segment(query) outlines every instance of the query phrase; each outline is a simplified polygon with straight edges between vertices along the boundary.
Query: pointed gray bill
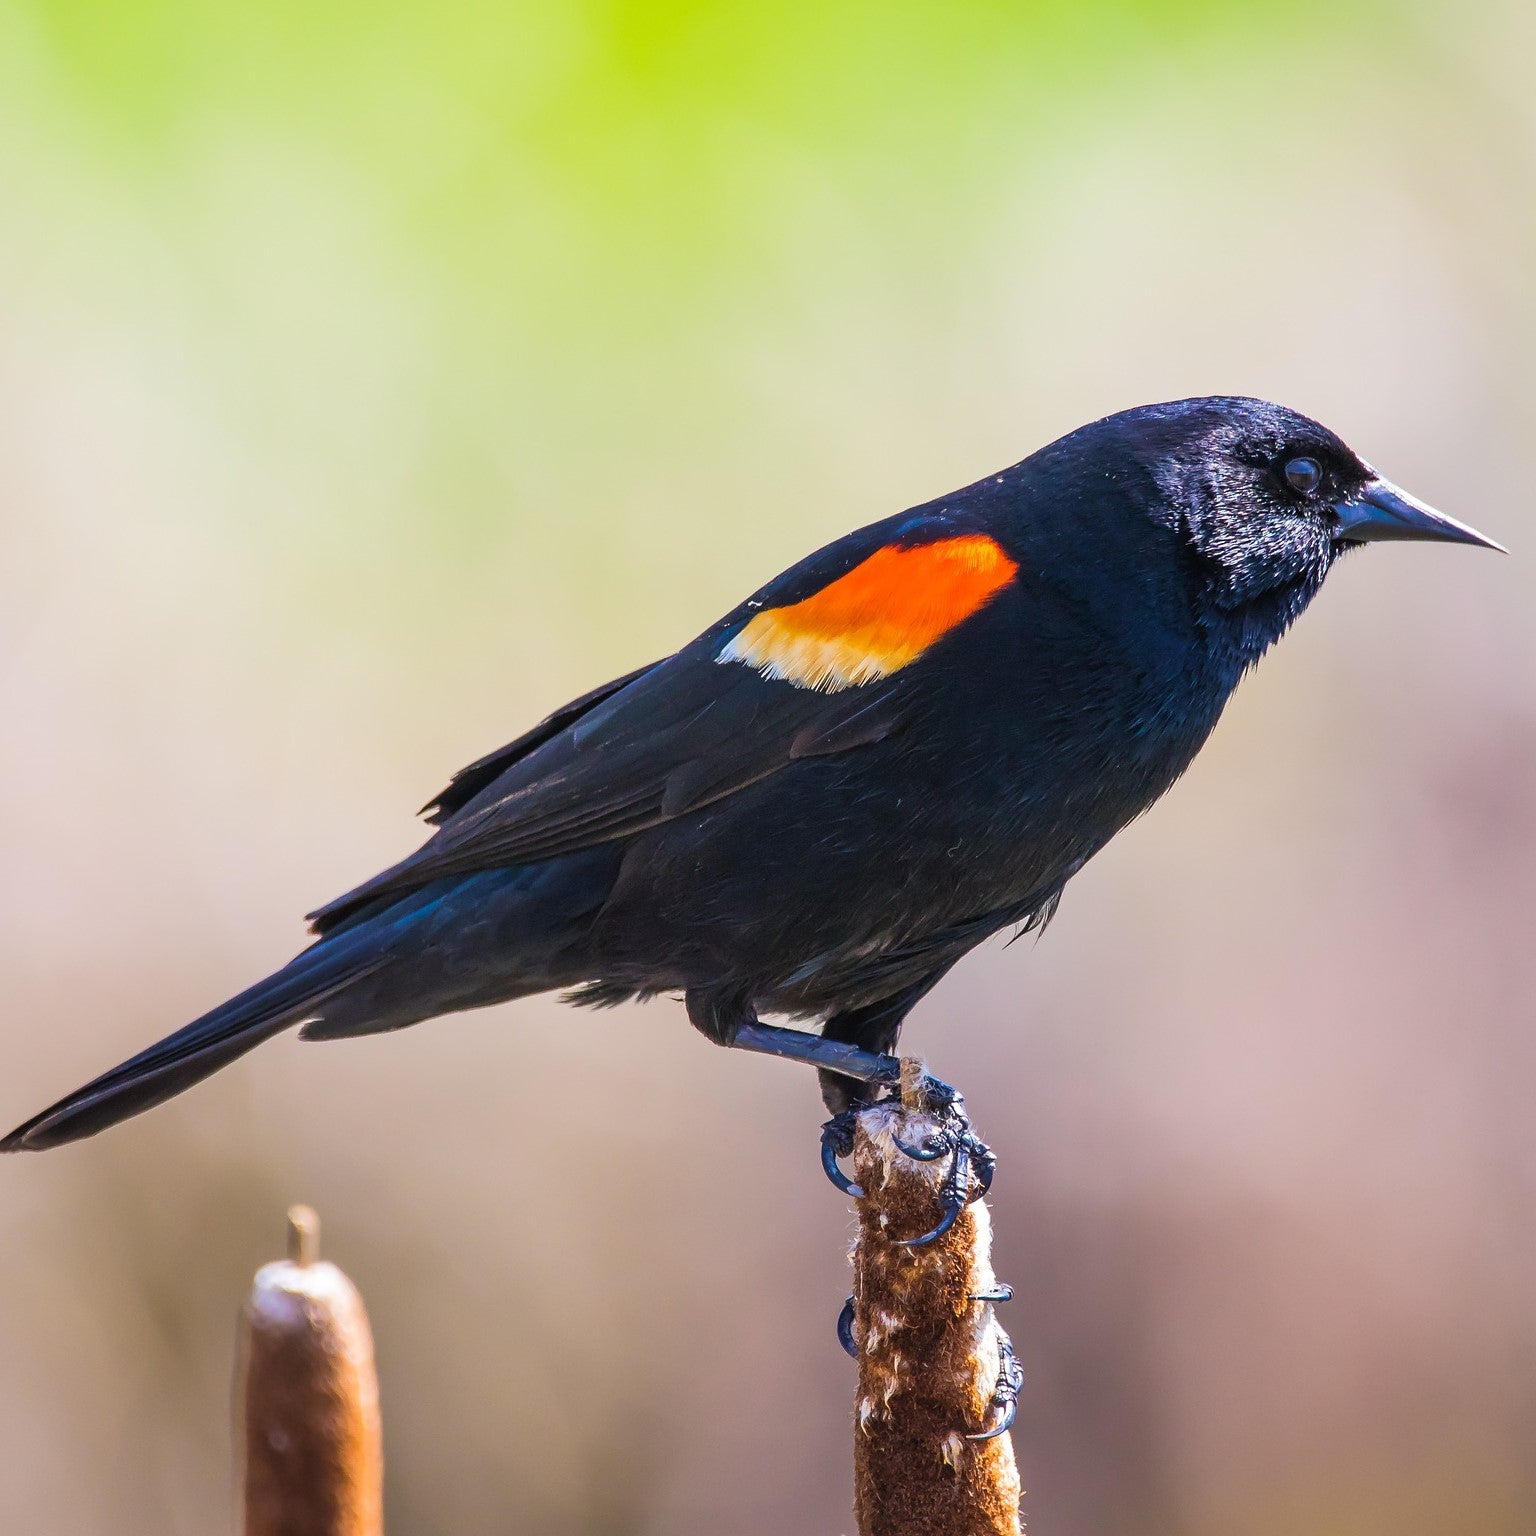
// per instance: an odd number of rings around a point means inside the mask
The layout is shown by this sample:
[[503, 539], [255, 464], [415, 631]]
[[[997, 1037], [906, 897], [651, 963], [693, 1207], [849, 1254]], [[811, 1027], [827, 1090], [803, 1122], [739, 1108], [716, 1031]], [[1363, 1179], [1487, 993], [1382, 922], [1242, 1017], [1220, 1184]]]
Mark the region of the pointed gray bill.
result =
[[1346, 542], [1370, 542], [1394, 540], [1443, 541], [1465, 543], [1508, 553], [1502, 545], [1466, 525], [1430, 507], [1385, 479], [1378, 478], [1370, 482], [1358, 497], [1333, 505], [1338, 521], [1336, 537]]

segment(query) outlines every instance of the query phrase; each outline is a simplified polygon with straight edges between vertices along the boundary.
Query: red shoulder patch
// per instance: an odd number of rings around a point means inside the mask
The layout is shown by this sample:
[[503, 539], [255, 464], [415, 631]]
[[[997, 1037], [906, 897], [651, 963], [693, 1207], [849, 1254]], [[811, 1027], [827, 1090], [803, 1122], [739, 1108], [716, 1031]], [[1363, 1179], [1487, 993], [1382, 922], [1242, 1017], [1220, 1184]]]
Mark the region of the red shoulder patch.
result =
[[994, 540], [984, 535], [964, 535], [916, 546], [886, 545], [812, 596], [794, 604], [758, 612], [722, 650], [716, 660], [752, 665], [765, 675], [811, 689], [837, 691], [872, 681], [906, 667], [944, 634], [978, 610], [1012, 577], [1018, 567]]

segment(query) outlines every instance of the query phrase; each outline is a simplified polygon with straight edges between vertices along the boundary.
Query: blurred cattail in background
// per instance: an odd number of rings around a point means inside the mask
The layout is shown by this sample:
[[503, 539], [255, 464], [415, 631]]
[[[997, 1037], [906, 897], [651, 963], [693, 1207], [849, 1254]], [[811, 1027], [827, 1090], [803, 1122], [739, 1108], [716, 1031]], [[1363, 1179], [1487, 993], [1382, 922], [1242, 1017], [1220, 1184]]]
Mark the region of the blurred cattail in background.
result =
[[243, 1536], [382, 1536], [382, 1461], [380, 1411], [371, 1333], [360, 1295], [342, 1270], [318, 1257], [319, 1222], [311, 1208], [296, 1205], [290, 1210], [288, 1258], [265, 1265], [256, 1276], [242, 1319], [238, 1400], [241, 1410]]

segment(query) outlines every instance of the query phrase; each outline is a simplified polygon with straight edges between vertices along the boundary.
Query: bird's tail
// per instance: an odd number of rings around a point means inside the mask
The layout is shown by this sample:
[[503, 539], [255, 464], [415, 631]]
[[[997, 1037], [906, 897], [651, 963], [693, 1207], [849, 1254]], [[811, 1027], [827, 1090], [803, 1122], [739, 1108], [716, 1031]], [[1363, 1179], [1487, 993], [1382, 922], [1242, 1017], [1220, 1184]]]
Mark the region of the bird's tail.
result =
[[161, 1103], [223, 1067], [273, 1035], [313, 1015], [328, 999], [390, 962], [391, 957], [370, 944], [349, 944], [345, 936], [311, 945], [280, 970], [52, 1105], [0, 1140], [0, 1151], [42, 1150], [86, 1137]]

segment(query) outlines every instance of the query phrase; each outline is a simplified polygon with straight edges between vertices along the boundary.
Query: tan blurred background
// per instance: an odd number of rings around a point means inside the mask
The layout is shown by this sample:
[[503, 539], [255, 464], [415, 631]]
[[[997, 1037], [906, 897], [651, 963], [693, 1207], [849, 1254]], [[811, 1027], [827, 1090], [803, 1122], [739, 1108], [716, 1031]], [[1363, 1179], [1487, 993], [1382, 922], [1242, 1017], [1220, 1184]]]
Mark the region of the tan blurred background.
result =
[[[1399, 482], [1511, 544], [1516, 558], [1392, 546], [1356, 556], [1240, 697], [1188, 779], [1079, 878], [1045, 938], [977, 953], [916, 1013], [907, 1041], [966, 1092], [998, 1154], [999, 1271], [1019, 1288], [1007, 1317], [1028, 1375], [1017, 1436], [1033, 1536], [1418, 1536], [1536, 1531], [1536, 714], [1532, 428], [1536, 421], [1536, 22], [1525, 4], [941, 3], [210, 5], [203, 0], [0, 1], [0, 1111], [7, 1126], [288, 957], [302, 912], [415, 846], [410, 813], [458, 767], [577, 691], [672, 648], [809, 547], [1010, 462], [1079, 422], [1139, 401], [1229, 390], [1275, 397], [1324, 419]], [[596, 1016], [540, 1001], [323, 1049], [283, 1040], [154, 1115], [77, 1148], [0, 1165], [0, 1531], [173, 1536], [227, 1528], [232, 1317], [251, 1270], [276, 1252], [284, 1203], [310, 1199], [371, 1305], [379, 1340], [395, 1533], [732, 1536], [848, 1531], [851, 1368], [834, 1341], [850, 1218], [815, 1166], [819, 1105], [808, 1073], [708, 1049], [672, 1002]]]

